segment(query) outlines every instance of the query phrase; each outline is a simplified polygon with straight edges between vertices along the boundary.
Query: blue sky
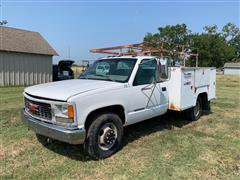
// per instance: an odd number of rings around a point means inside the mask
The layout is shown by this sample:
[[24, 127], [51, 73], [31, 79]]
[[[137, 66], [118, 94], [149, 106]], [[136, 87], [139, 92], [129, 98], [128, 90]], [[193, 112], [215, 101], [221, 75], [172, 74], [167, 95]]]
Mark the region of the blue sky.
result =
[[59, 53], [59, 57], [54, 57], [54, 63], [60, 59], [65, 59], [69, 57], [68, 49], [70, 49], [70, 58], [74, 60], [78, 63], [84, 59], [95, 59], [104, 55], [89, 53], [89, 49], [94, 48], [111, 46], [132, 43], [142, 42], [144, 35], [148, 32], [157, 32], [157, 27], [168, 25], [174, 25], [180, 23], [184, 23], [194, 32], [202, 32], [203, 26], [215, 24], [220, 28], [228, 22], [232, 22], [239, 26], [240, 21], [239, 16], [240, 2], [237, 0], [190, 0], [179, 1], [175, 0], [166, 1], [168, 0], [136, 1], [132, 0], [114, 1], [95, 1], [88, 0], [83, 1], [77, 0], [64, 1], [58, 0], [44, 1], [38, 0], [32, 1], [24, 0], [2, 0], [1, 15], [1, 19], [8, 21], [8, 26], [40, 32], [54, 48]]

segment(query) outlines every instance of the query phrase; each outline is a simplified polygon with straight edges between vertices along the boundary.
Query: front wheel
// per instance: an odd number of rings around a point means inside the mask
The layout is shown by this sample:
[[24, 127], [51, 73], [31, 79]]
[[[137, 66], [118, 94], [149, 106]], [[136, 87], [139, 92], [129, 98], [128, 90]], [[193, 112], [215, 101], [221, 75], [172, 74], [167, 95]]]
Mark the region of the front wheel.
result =
[[98, 115], [94, 118], [89, 128], [88, 127], [87, 136], [84, 145], [84, 149], [87, 154], [94, 159], [101, 159], [106, 158], [110, 156], [116, 152], [121, 148], [122, 144], [123, 131], [123, 127], [122, 122], [118, 115], [111, 113], [106, 113]]

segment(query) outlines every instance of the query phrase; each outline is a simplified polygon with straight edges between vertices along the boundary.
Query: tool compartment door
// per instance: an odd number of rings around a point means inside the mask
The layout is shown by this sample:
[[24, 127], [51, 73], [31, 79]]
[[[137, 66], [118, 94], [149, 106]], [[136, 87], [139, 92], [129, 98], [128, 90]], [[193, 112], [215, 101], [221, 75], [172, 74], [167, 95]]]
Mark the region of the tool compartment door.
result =
[[195, 88], [203, 87], [205, 86], [209, 86], [210, 84], [210, 69], [204, 68], [196, 68], [195, 71], [195, 85], [194, 83]]
[[210, 82], [209, 91], [208, 100], [210, 100], [216, 98], [216, 69], [214, 68], [213, 67], [210, 71]]
[[184, 110], [194, 106], [195, 105], [196, 97], [195, 99], [194, 85], [195, 73], [194, 69], [190, 68], [183, 68], [181, 74], [181, 91], [180, 102], [180, 106], [181, 110]]

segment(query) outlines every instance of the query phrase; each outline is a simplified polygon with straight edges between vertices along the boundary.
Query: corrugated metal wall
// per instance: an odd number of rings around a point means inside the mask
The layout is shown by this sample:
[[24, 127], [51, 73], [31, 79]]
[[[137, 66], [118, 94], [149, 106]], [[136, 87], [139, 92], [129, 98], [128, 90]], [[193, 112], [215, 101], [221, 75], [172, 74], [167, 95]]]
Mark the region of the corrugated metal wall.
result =
[[224, 70], [224, 74], [229, 75], [240, 75], [240, 68], [226, 68], [225, 66]]
[[21, 53], [6, 52], [0, 51], [0, 86], [18, 86], [16, 85], [24, 86], [36, 84], [44, 83], [52, 81], [52, 56], [40, 55]]

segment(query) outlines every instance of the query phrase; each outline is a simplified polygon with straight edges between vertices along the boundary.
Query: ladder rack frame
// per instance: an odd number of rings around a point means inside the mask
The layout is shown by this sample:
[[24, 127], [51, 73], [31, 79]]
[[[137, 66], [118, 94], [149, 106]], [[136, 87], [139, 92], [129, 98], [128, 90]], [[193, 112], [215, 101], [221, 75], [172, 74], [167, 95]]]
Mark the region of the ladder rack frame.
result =
[[[180, 56], [184, 55], [186, 52], [184, 52], [188, 49], [196, 49], [197, 51], [197, 53], [187, 53], [190, 57], [191, 56], [195, 57], [196, 61], [196, 67], [198, 67], [198, 58], [199, 54], [198, 53], [198, 49], [190, 47], [190, 46], [171, 43], [163, 41], [158, 41], [157, 44], [158, 44], [162, 47], [156, 47], [158, 48], [152, 47], [151, 48], [151, 44], [146, 42], [142, 43], [132, 44], [116, 46], [103, 48], [93, 49], [90, 50], [90, 52], [95, 53], [107, 54], [115, 56], [136, 56], [149, 54], [156, 53], [161, 53], [161, 57], [163, 57], [163, 53], [174, 54]], [[169, 49], [166, 47], [164, 47], [168, 45], [168, 46], [171, 45], [175, 47], [176, 48], [170, 49]], [[183, 59], [184, 63], [184, 68], [186, 59]]]

